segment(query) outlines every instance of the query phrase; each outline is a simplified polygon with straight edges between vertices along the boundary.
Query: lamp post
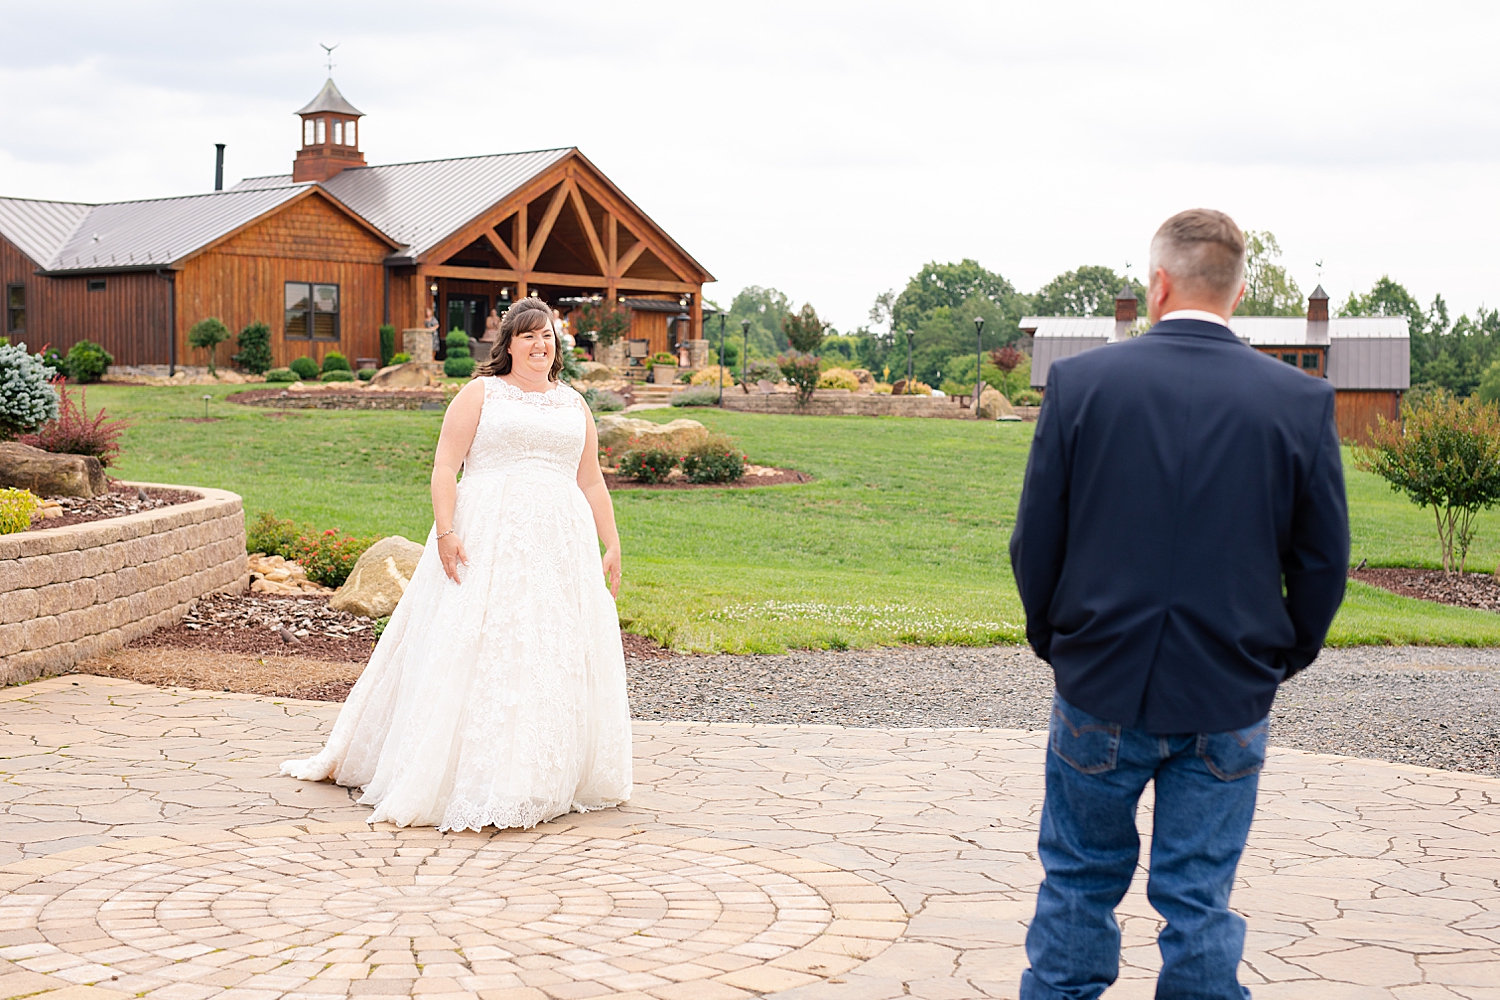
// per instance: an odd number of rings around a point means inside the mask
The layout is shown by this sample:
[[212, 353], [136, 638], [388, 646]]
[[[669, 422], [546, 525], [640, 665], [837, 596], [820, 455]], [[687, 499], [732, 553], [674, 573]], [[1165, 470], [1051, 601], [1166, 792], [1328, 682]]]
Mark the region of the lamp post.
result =
[[976, 329], [976, 384], [974, 392], [974, 411], [976, 415], [976, 419], [980, 419], [979, 406], [982, 393], [982, 332], [985, 321], [983, 317], [975, 317], [973, 321]]
[[910, 329], [906, 329], [905, 336], [907, 341], [908, 351], [907, 377], [904, 389], [905, 394], [912, 394], [913, 366], [913, 351], [914, 331]]
[[742, 389], [748, 393], [748, 332], [751, 325], [751, 321], [744, 318], [741, 322], [743, 337], [743, 347], [741, 361], [741, 375]]
[[719, 381], [718, 404], [722, 408], [724, 365], [725, 326], [726, 320], [725, 314], [721, 312], [719, 315], [720, 337], [720, 345], [718, 361], [719, 373]]

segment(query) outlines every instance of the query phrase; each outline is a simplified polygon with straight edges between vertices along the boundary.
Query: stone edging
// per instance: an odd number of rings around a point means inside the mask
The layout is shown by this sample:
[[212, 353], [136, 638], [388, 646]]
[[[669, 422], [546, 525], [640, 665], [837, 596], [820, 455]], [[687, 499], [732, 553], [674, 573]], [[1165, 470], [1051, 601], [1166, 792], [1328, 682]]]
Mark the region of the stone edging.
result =
[[118, 648], [140, 636], [181, 619], [193, 600], [215, 591], [242, 591], [248, 582], [242, 498], [225, 490], [152, 483], [130, 483], [126, 485], [192, 490], [203, 499], [120, 517], [0, 536], [0, 684], [14, 684], [65, 671], [78, 662]]

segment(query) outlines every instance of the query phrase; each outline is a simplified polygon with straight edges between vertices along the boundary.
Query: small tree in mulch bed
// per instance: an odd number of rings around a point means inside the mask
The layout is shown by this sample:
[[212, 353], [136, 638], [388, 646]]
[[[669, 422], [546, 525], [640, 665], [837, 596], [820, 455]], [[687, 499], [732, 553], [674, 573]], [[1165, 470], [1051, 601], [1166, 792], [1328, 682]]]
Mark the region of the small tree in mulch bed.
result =
[[1500, 502], [1500, 409], [1474, 396], [1460, 401], [1443, 391], [1435, 391], [1415, 407], [1402, 407], [1402, 421], [1394, 424], [1380, 417], [1370, 445], [1355, 449], [1357, 468], [1375, 473], [1420, 506], [1433, 507], [1444, 573], [1464, 572], [1467, 553], [1475, 536], [1475, 514]]
[[221, 320], [216, 317], [209, 317], [194, 324], [189, 331], [188, 340], [190, 346], [209, 351], [209, 357], [207, 369], [210, 375], [216, 375], [216, 354], [218, 345], [229, 339], [230, 335], [229, 330]]

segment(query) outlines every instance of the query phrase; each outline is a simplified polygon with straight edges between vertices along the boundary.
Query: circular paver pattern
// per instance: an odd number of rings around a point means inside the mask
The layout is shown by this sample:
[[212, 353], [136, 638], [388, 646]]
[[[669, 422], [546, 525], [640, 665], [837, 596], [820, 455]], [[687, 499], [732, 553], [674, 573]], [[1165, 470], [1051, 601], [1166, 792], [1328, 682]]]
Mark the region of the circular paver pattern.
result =
[[556, 997], [643, 990], [665, 1000], [683, 1000], [710, 980], [736, 990], [771, 992], [841, 975], [879, 952], [906, 928], [901, 907], [884, 889], [862, 878], [796, 857], [728, 841], [623, 830], [441, 835], [433, 831], [309, 830], [193, 832], [172, 838], [143, 838], [37, 859], [37, 878], [0, 898], [0, 927], [35, 927], [43, 939], [10, 959], [35, 971], [136, 994], [190, 981], [201, 999], [227, 988], [306, 994], [381, 992], [427, 993], [538, 988]]

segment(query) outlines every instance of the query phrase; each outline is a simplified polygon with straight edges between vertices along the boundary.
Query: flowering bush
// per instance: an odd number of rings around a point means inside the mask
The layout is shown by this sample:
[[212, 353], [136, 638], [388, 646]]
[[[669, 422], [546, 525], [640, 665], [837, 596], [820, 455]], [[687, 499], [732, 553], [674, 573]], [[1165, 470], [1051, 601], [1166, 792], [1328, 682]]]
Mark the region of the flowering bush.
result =
[[644, 483], [659, 483], [665, 481], [670, 473], [679, 464], [679, 457], [670, 451], [659, 448], [648, 448], [628, 452], [621, 457], [618, 467], [622, 475]]
[[263, 511], [254, 523], [247, 526], [246, 533], [246, 544], [247, 552], [257, 552], [290, 558], [291, 546], [298, 533], [298, 528], [291, 519], [277, 519], [272, 511]]
[[860, 386], [858, 378], [854, 373], [847, 369], [841, 368], [831, 368], [822, 373], [817, 384], [817, 388], [836, 389], [843, 389], [856, 392]]
[[690, 482], [697, 483], [733, 482], [743, 476], [747, 459], [732, 438], [721, 434], [712, 434], [691, 449], [682, 457], [681, 464], [684, 475]]
[[336, 529], [327, 529], [319, 533], [299, 532], [290, 545], [290, 554], [281, 553], [287, 558], [295, 559], [303, 568], [308, 578], [328, 587], [340, 587], [346, 580], [358, 559], [375, 540], [345, 534]]
[[626, 404], [624, 397], [612, 391], [594, 388], [586, 388], [583, 393], [584, 400], [594, 413], [603, 413], [614, 412], [625, 409]]
[[59, 404], [58, 397], [51, 384], [56, 372], [28, 353], [25, 343], [0, 346], [0, 441], [36, 428], [57, 416]]
[[794, 351], [788, 354], [778, 357], [777, 363], [786, 381], [796, 387], [798, 406], [804, 405], [811, 399], [821, 377], [820, 359], [815, 356]]
[[86, 390], [79, 390], [76, 397], [59, 381], [58, 386], [60, 401], [57, 416], [43, 425], [34, 433], [21, 436], [18, 440], [22, 443], [53, 453], [93, 456], [104, 466], [109, 466], [120, 453], [119, 438], [132, 423], [125, 419], [109, 419], [103, 407], [91, 418], [86, 409]]
[[41, 500], [26, 489], [0, 489], [0, 535], [24, 531], [28, 529], [35, 514], [41, 507]]

